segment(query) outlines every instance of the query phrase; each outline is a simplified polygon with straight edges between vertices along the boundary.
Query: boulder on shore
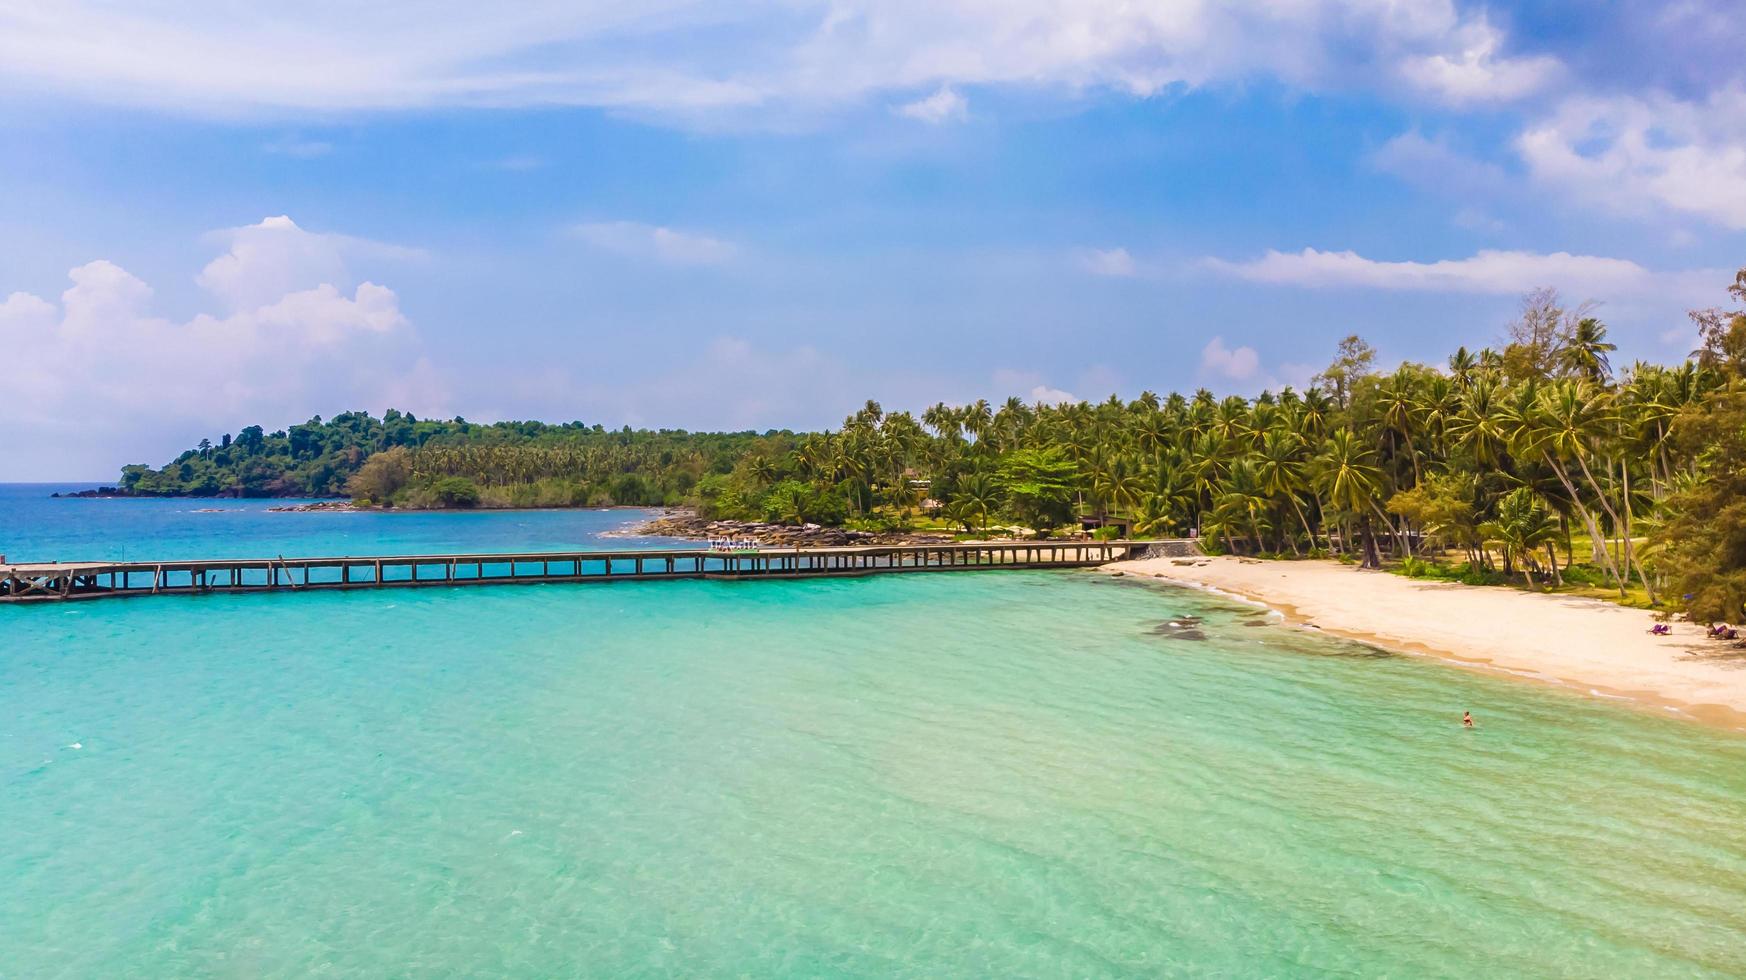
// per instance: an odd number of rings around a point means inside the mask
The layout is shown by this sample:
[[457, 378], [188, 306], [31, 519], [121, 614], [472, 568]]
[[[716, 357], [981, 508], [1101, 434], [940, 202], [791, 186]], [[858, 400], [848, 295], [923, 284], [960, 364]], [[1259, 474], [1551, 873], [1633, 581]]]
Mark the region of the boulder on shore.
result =
[[938, 533], [899, 532], [881, 533], [826, 527], [815, 524], [792, 525], [776, 523], [729, 520], [708, 520], [692, 512], [675, 512], [658, 517], [635, 528], [635, 534], [692, 539], [729, 539], [753, 541], [764, 547], [838, 547], [860, 545], [947, 543], [953, 540], [950, 535]]

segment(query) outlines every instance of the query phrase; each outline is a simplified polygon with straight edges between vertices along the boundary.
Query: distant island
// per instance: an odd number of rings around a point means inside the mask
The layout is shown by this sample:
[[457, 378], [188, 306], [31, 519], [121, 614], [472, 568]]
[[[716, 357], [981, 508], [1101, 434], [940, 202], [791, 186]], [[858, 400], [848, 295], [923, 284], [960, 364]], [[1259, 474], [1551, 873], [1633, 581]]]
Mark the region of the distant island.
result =
[[362, 505], [421, 508], [657, 505], [682, 503], [707, 476], [731, 471], [736, 462], [755, 450], [779, 456], [794, 447], [790, 433], [692, 433], [676, 430], [611, 430], [578, 422], [555, 425], [531, 421], [478, 424], [461, 419], [422, 419], [390, 408], [379, 419], [364, 411], [345, 412], [325, 420], [320, 417], [272, 433], [257, 425], [202, 441], [162, 467], [126, 465], [116, 486], [86, 493], [94, 496], [278, 498], [350, 498]]
[[[704, 433], [532, 422], [477, 423], [351, 412], [269, 433], [257, 425], [201, 443], [161, 468], [126, 466], [118, 485], [97, 495], [349, 498], [357, 506], [407, 508], [665, 506], [694, 510], [693, 528], [725, 520], [881, 534], [921, 531], [980, 536], [999, 526], [1011, 533], [1200, 534], [1208, 550], [1267, 556], [1337, 555], [1371, 567], [1388, 562], [1405, 574], [1542, 589], [1588, 589], [1639, 605], [1684, 609], [1701, 621], [1740, 621], [1746, 613], [1746, 311], [1694, 311], [1703, 347], [1678, 366], [1639, 363], [1615, 372], [1605, 326], [1586, 305], [1567, 309], [1552, 290], [1530, 293], [1500, 347], [1455, 351], [1441, 367], [1410, 363], [1380, 374], [1371, 347], [1355, 335], [1342, 342], [1332, 363], [1305, 388], [1219, 399], [1207, 391], [1073, 404], [934, 405], [918, 417], [869, 402], [833, 432]], [[1746, 302], [1746, 268], [1729, 289]]]

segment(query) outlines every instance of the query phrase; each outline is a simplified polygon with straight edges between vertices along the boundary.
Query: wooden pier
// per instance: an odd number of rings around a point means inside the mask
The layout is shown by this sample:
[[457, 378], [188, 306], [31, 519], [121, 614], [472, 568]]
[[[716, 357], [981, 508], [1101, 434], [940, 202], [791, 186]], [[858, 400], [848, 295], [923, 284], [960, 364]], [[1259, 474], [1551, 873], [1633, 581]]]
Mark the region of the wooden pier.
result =
[[1153, 542], [1122, 541], [1072, 541], [976, 542], [831, 548], [765, 549], [731, 552], [708, 550], [662, 550], [296, 558], [227, 559], [150, 562], [91, 562], [0, 565], [0, 603], [61, 601], [126, 596], [345, 590], [367, 588], [523, 583], [648, 581], [672, 579], [780, 579], [853, 576], [905, 572], [1091, 567], [1145, 553]]

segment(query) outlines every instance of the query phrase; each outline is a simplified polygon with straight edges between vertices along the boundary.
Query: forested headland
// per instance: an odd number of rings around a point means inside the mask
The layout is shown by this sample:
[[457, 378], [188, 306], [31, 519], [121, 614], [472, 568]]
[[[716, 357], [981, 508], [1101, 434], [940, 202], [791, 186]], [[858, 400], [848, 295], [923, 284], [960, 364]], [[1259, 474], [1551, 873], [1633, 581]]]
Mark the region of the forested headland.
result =
[[202, 441], [160, 469], [138, 464], [124, 467], [117, 490], [123, 495], [214, 497], [350, 497], [361, 505], [425, 508], [500, 507], [548, 507], [681, 504], [690, 499], [698, 482], [710, 473], [726, 473], [753, 451], [776, 456], [791, 450], [796, 438], [790, 433], [693, 433], [677, 430], [611, 430], [578, 422], [554, 425], [535, 421], [472, 423], [462, 419], [422, 419], [389, 408], [380, 419], [356, 410], [324, 420], [320, 417], [270, 433], [257, 425]]
[[[1145, 537], [1199, 532], [1213, 549], [1280, 556], [1336, 554], [1370, 565], [1392, 558], [1409, 572], [1547, 587], [1583, 583], [1651, 604], [1682, 603], [1701, 619], [1739, 619], [1746, 599], [1746, 311], [1714, 309], [1692, 312], [1702, 346], [1679, 365], [1613, 364], [1606, 326], [1590, 305], [1568, 307], [1549, 289], [1531, 293], [1497, 345], [1457, 349], [1441, 364], [1408, 363], [1380, 371], [1372, 347], [1356, 335], [1341, 342], [1333, 362], [1304, 389], [1219, 398], [1207, 391], [1073, 404], [934, 405], [918, 416], [869, 402], [833, 432], [693, 433], [518, 422], [479, 424], [352, 412], [267, 434], [258, 425], [189, 450], [161, 470], [129, 465], [120, 484], [125, 493], [254, 496], [350, 496], [361, 504], [401, 507], [687, 505], [710, 517], [895, 530], [924, 525], [970, 535], [1105, 525]], [[1746, 303], [1746, 269], [1728, 289]]]

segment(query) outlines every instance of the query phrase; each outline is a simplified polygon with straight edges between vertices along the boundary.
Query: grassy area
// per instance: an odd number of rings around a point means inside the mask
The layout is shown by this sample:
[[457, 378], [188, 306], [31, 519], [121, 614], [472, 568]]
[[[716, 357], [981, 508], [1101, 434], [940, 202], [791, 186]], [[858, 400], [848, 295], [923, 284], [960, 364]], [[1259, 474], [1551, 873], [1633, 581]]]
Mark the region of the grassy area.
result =
[[1409, 577], [1461, 582], [1465, 584], [1513, 588], [1518, 590], [1592, 598], [1640, 609], [1666, 609], [1666, 604], [1657, 607], [1651, 603], [1647, 592], [1639, 582], [1632, 580], [1622, 597], [1618, 589], [1608, 584], [1606, 573], [1592, 562], [1593, 550], [1585, 540], [1575, 551], [1575, 559], [1569, 568], [1562, 570], [1563, 584], [1555, 588], [1541, 575], [1535, 575], [1536, 585], [1531, 590], [1519, 572], [1507, 576], [1499, 571], [1470, 567], [1463, 552], [1455, 551], [1385, 564], [1385, 571]]

